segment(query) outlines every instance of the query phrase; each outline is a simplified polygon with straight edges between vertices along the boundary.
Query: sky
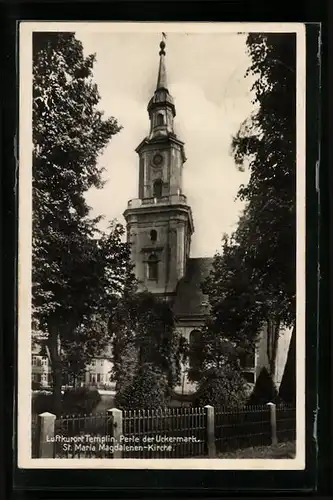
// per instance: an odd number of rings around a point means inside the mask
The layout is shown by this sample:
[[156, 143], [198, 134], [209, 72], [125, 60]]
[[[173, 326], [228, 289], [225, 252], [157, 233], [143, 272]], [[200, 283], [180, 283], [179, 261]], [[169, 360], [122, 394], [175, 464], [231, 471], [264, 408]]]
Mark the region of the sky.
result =
[[[221, 247], [221, 238], [224, 233], [230, 233], [235, 229], [243, 204], [235, 199], [239, 186], [248, 181], [249, 171], [239, 172], [231, 155], [231, 140], [242, 122], [253, 110], [251, 87], [253, 81], [243, 76], [251, 63], [245, 47], [246, 35], [233, 33], [167, 33], [166, 48], [166, 62], [169, 90], [174, 99], [176, 108], [175, 132], [184, 143], [187, 160], [184, 166], [183, 191], [192, 209], [195, 231], [192, 238], [191, 257], [213, 256]], [[160, 33], [100, 33], [77, 31], [75, 36], [82, 41], [85, 55], [96, 53], [96, 61], [93, 72], [101, 97], [99, 106], [105, 113], [105, 117], [114, 116], [124, 128], [110, 142], [98, 161], [105, 169], [104, 178], [107, 182], [102, 190], [91, 189], [87, 195], [88, 204], [92, 207], [94, 215], [105, 214], [105, 229], [109, 221], [115, 218], [124, 223], [123, 213], [129, 199], [138, 198], [138, 171], [139, 159], [135, 149], [149, 132], [147, 105], [155, 89], [158, 72]]]

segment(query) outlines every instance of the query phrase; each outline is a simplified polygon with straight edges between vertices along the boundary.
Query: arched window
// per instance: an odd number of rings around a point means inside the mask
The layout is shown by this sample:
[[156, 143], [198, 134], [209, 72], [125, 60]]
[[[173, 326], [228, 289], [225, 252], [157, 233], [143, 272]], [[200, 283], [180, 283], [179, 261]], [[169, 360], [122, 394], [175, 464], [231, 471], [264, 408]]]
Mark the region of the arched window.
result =
[[164, 124], [164, 118], [163, 114], [159, 113], [157, 116], [157, 126], [160, 126]]
[[200, 343], [201, 332], [198, 330], [192, 330], [189, 336], [189, 363], [191, 367], [193, 367], [195, 363], [196, 357], [196, 351], [199, 349]]
[[148, 261], [148, 279], [151, 280], [157, 281], [158, 279], [158, 261], [156, 255], [153, 254], [149, 256]]
[[150, 238], [152, 242], [155, 242], [157, 239], [157, 231], [153, 229], [153, 230], [150, 231]]
[[153, 196], [157, 198], [160, 198], [162, 195], [162, 188], [163, 184], [161, 179], [158, 179], [154, 182], [153, 187]]

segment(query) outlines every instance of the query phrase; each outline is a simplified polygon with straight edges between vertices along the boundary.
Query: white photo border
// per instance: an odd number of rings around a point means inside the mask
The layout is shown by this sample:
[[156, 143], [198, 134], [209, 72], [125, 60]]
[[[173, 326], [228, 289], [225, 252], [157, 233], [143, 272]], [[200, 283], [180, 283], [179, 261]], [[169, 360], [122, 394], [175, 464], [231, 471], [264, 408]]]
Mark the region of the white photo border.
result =
[[[305, 25], [301, 23], [224, 23], [204, 22], [200, 23], [110, 22], [44, 22], [21, 21], [19, 33], [19, 217], [18, 302], [18, 375], [17, 448], [18, 467], [25, 469], [129, 469], [244, 470], [303, 470], [305, 466], [305, 328], [305, 279], [306, 273], [305, 264], [306, 242], [305, 238], [306, 224], [306, 133], [305, 129], [306, 117], [306, 56]], [[148, 33], [175, 32], [200, 33], [272, 32], [296, 33], [297, 61], [296, 93], [297, 105], [297, 184], [297, 251], [296, 280], [297, 284], [296, 305], [297, 322], [296, 333], [296, 413], [297, 417], [296, 430], [296, 455], [294, 459], [118, 459], [51, 459], [31, 458], [31, 313], [32, 231], [32, 36], [34, 31], [79, 31], [94, 32]]]

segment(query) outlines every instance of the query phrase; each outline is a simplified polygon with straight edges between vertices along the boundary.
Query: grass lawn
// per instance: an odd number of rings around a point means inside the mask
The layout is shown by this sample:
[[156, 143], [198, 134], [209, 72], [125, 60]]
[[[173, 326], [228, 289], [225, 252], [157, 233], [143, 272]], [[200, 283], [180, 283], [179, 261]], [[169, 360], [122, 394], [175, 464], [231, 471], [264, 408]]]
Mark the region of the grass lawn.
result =
[[217, 458], [232, 459], [294, 459], [296, 450], [295, 442], [283, 442], [276, 445], [253, 447], [219, 454]]

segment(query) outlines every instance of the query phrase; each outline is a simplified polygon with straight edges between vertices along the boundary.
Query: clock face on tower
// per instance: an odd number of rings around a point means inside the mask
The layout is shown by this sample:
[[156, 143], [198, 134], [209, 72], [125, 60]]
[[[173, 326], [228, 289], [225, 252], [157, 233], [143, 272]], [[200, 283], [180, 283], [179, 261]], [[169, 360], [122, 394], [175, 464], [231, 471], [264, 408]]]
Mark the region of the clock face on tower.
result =
[[156, 166], [160, 166], [162, 164], [163, 160], [163, 158], [161, 154], [158, 153], [154, 155], [153, 160], [153, 164]]

